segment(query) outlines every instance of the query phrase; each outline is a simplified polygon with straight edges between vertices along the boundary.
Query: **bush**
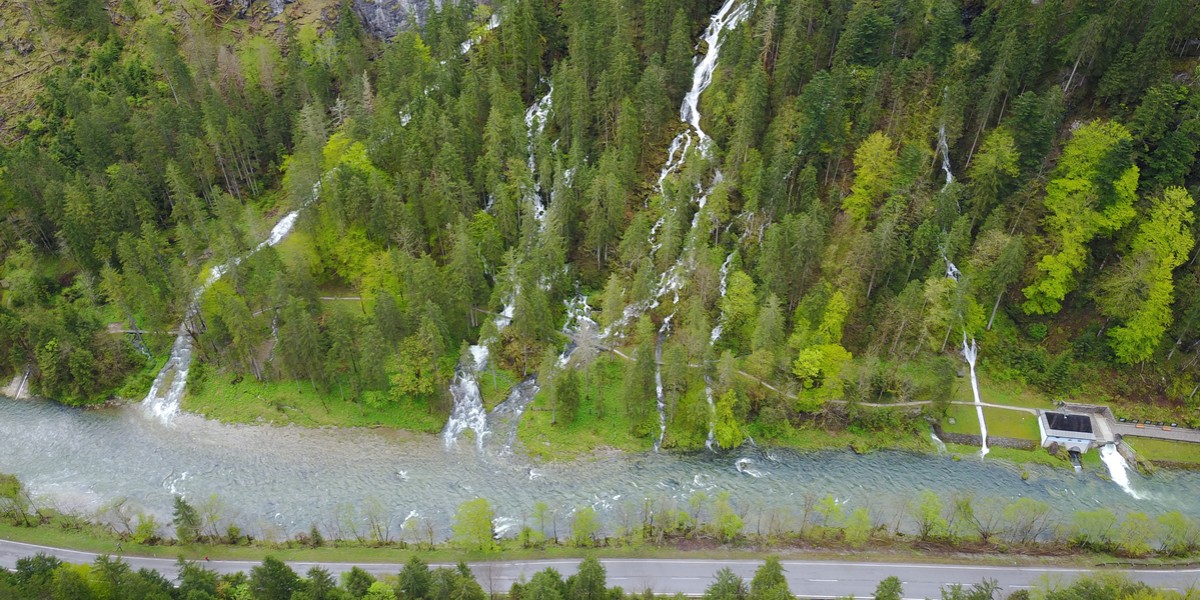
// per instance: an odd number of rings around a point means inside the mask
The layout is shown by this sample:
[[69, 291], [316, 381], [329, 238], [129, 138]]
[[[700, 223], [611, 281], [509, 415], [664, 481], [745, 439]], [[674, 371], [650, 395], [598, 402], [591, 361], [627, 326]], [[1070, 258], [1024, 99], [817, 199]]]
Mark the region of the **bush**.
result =
[[1030, 339], [1035, 342], [1042, 342], [1048, 335], [1048, 328], [1045, 324], [1039, 323], [1035, 323], [1027, 326], [1027, 334]]
[[153, 545], [159, 542], [160, 538], [158, 532], [160, 526], [153, 515], [138, 515], [136, 526], [132, 535], [132, 541], [138, 544], [149, 545]]

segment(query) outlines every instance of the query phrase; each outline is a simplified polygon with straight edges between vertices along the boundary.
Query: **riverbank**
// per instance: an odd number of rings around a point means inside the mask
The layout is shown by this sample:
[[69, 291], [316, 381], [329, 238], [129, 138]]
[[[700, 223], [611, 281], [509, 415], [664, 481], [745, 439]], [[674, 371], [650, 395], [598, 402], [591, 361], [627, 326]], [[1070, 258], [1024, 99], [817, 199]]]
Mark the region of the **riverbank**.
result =
[[585, 547], [551, 544], [540, 547], [525, 547], [516, 539], [499, 540], [497, 550], [489, 552], [470, 551], [447, 544], [428, 546], [395, 543], [373, 545], [344, 541], [326, 541], [318, 546], [297, 542], [236, 545], [194, 543], [185, 545], [148, 545], [122, 539], [91, 524], [79, 530], [50, 526], [31, 528], [0, 524], [0, 539], [45, 547], [128, 557], [133, 556], [164, 559], [260, 561], [268, 555], [286, 561], [368, 563], [403, 563], [414, 557], [430, 562], [446, 563], [481, 560], [540, 560], [593, 556], [601, 558], [686, 559], [757, 559], [768, 553], [795, 560], [845, 560], [851, 558], [857, 562], [989, 565], [993, 566], [1090, 567], [1115, 564], [1146, 566], [1187, 566], [1196, 564], [1196, 556], [1136, 558], [1049, 546], [1036, 552], [1005, 550], [984, 546], [957, 548], [943, 544], [914, 541], [910, 543], [885, 543], [857, 548], [833, 545], [826, 547], [811, 544], [751, 543], [725, 544], [713, 540], [679, 539], [664, 545]]

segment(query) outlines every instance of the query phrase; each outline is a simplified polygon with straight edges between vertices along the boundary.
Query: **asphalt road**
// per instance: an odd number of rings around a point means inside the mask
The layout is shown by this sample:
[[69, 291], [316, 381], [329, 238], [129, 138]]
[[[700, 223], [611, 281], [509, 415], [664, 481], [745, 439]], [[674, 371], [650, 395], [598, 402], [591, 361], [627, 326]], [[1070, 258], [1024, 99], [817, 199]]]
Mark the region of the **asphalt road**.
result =
[[[851, 562], [823, 561], [784, 561], [783, 565], [792, 593], [802, 598], [869, 597], [880, 580], [891, 575], [899, 576], [904, 583], [904, 597], [913, 599], [939, 598], [943, 587], [956, 583], [968, 586], [985, 579], [995, 579], [1001, 587], [1003, 595], [1044, 584], [1066, 584], [1083, 574], [1094, 573], [1096, 569]], [[728, 567], [749, 581], [761, 561], [705, 559], [601, 559], [607, 570], [609, 586], [620, 586], [627, 591], [652, 590], [656, 593], [698, 595], [710, 584], [716, 571]], [[575, 572], [579, 559], [480, 562], [469, 565], [486, 592], [506, 592], [513, 583], [548, 567], [556, 569], [565, 577]], [[19, 558], [43, 552], [72, 563], [87, 563], [96, 559], [97, 554], [0, 540], [0, 567], [12, 569]], [[1192, 587], [1200, 588], [1200, 569], [1138, 569], [1118, 571], [1155, 587], [1184, 591]], [[370, 564], [289, 562], [297, 572], [302, 573], [316, 565], [337, 575], [356, 565], [376, 575], [396, 574], [402, 566], [398, 564]], [[122, 556], [134, 569], [147, 568], [156, 570], [171, 578], [177, 575], [176, 561], [170, 559]], [[248, 571], [259, 563], [247, 561], [210, 561], [205, 566], [220, 573]]]

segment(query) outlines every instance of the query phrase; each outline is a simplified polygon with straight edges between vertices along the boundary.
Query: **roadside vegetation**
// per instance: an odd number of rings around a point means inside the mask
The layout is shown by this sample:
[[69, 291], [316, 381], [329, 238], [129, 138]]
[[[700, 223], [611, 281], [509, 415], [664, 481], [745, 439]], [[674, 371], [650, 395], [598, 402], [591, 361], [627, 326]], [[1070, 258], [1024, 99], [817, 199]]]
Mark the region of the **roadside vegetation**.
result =
[[[86, 600], [116, 597], [121, 598], [167, 600], [351, 600], [435, 600], [439, 599], [478, 600], [503, 597], [508, 599], [645, 600], [669, 597], [649, 591], [608, 586], [606, 567], [594, 555], [583, 559], [572, 576], [565, 577], [552, 566], [512, 585], [509, 589], [498, 588], [486, 574], [487, 565], [477, 565], [478, 573], [462, 561], [453, 567], [432, 567], [419, 557], [410, 558], [396, 574], [377, 577], [356, 566], [336, 578], [325, 568], [313, 566], [302, 575], [277, 557], [269, 556], [247, 572], [219, 575], [202, 562], [179, 560], [177, 585], [157, 572], [142, 569], [135, 572], [118, 557], [101, 556], [90, 564], [72, 565], [43, 554], [19, 559], [13, 573], [0, 569], [0, 594], [16, 599]], [[1081, 577], [1067, 584], [1049, 581], [1004, 595], [996, 581], [987, 579], [973, 585], [948, 584], [941, 588], [941, 600], [1027, 600], [1030, 596], [1047, 600], [1182, 600], [1195, 591], [1158, 590], [1116, 573]], [[748, 582], [726, 567], [718, 570], [700, 598], [704, 600], [795, 600], [779, 556], [768, 556]], [[871, 596], [868, 589], [856, 590], [853, 597], [875, 600], [902, 600], [905, 585], [897, 576], [881, 576]]]
[[854, 552], [1036, 557], [1113, 556], [1129, 559], [1167, 561], [1186, 559], [1200, 553], [1200, 524], [1177, 511], [1154, 515], [1136, 511], [1118, 515], [1105, 508], [1060, 514], [1047, 503], [1029, 498], [1007, 499], [960, 496], [945, 499], [927, 490], [910, 500], [901, 515], [880, 514], [867, 505], [849, 506], [830, 496], [804, 495], [792, 509], [760, 510], [751, 517], [729, 492], [697, 492], [683, 502], [664, 497], [616, 506], [604, 523], [590, 505], [564, 511], [540, 502], [531, 508], [514, 535], [496, 536], [494, 507], [483, 496], [459, 505], [448, 532], [427, 517], [413, 516], [398, 526], [382, 512], [367, 507], [349, 512], [336, 523], [284, 538], [247, 531], [225, 515], [219, 496], [195, 502], [176, 496], [170, 523], [137, 511], [123, 501], [111, 502], [89, 516], [66, 514], [37, 506], [16, 477], [0, 477], [0, 538], [108, 553], [122, 544], [124, 553], [158, 556], [199, 555], [234, 558], [261, 557], [264, 552], [286, 551], [291, 559], [333, 558], [344, 550], [347, 557], [395, 557], [407, 552], [432, 552], [441, 557], [466, 556], [560, 556], [572, 549], [599, 549], [621, 555], [669, 555], [678, 551], [724, 553], [775, 551], [794, 552]]

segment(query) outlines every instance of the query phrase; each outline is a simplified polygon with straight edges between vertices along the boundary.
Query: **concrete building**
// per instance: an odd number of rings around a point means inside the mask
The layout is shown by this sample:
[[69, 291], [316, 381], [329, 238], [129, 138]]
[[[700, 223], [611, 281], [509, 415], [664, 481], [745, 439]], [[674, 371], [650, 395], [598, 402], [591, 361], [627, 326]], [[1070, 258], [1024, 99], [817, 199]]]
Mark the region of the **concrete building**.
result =
[[1094, 446], [1099, 446], [1097, 437], [1094, 432], [1093, 415], [1063, 412], [1041, 411], [1038, 418], [1042, 446], [1047, 447], [1055, 443], [1069, 451], [1083, 453]]

